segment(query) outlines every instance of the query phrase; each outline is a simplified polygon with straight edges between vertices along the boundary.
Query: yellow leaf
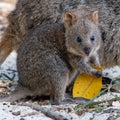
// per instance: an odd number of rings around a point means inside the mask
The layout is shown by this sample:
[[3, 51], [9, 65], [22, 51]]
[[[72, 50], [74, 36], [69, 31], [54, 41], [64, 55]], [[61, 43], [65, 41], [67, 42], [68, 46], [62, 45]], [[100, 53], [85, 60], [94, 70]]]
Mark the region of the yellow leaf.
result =
[[[82, 73], [84, 74], [79, 75], [75, 81], [73, 87], [73, 98], [80, 97], [86, 98], [87, 99], [91, 99], [99, 93], [102, 87], [102, 78], [96, 78], [96, 77], [86, 73]], [[99, 66], [97, 66], [93, 68], [100, 70], [103, 70], [103, 68]]]

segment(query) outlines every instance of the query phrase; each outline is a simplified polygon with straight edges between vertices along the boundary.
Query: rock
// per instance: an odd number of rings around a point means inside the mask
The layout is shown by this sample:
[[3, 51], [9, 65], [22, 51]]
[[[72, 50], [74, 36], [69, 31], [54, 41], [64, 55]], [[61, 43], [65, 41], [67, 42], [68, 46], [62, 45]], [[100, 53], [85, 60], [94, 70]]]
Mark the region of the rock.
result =
[[19, 111], [15, 112], [12, 112], [13, 115], [17, 116], [21, 114], [21, 112]]
[[103, 114], [99, 113], [95, 115], [93, 119], [94, 120], [108, 120], [108, 119], [110, 115], [110, 113], [105, 113]]
[[91, 120], [92, 119], [94, 114], [92, 113], [86, 113], [88, 112], [84, 113], [84, 114], [80, 116], [80, 120]]

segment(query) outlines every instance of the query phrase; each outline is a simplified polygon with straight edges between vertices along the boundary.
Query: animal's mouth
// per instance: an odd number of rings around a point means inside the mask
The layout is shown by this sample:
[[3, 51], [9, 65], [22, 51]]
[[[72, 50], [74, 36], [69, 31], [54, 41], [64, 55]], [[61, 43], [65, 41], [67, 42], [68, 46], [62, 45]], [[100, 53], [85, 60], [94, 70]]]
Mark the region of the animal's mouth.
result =
[[91, 52], [91, 48], [87, 47], [85, 48], [84, 49], [84, 53], [88, 56], [89, 56]]
[[90, 52], [85, 52], [85, 55], [89, 56], [90, 54]]

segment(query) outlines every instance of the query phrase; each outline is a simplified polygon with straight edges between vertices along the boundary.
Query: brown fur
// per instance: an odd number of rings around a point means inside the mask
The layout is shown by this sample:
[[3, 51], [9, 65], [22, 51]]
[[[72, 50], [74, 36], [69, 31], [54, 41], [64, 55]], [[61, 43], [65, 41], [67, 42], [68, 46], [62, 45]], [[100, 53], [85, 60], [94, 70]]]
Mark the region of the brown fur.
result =
[[[120, 1], [118, 0], [115, 1], [111, 0], [63, 0], [65, 1], [57, 0], [48, 1], [34, 0], [35, 1], [27, 0], [18, 0], [17, 6], [15, 10], [8, 16], [9, 21], [9, 25], [2, 40], [0, 47], [0, 58], [0, 63], [2, 63], [10, 52], [14, 49], [17, 49], [21, 42], [27, 34], [32, 28], [34, 28], [39, 25], [49, 23], [61, 22], [64, 11], [66, 11], [79, 8], [83, 9], [83, 10], [87, 8], [88, 10], [87, 12], [98, 10], [100, 14], [100, 26], [102, 34], [103, 43], [102, 47], [100, 51], [100, 60], [101, 64], [105, 67], [111, 67], [115, 65], [120, 65], [120, 53], [119, 49], [120, 45], [119, 38], [120, 40], [120, 23], [119, 25], [120, 17], [120, 5], [119, 7]], [[8, 54], [3, 54], [2, 55], [3, 51]], [[8, 38], [8, 34], [10, 35]], [[6, 46], [7, 43], [8, 48]], [[11, 50], [7, 49], [11, 48]], [[11, 43], [13, 44], [8, 44]]]
[[[17, 99], [21, 97], [21, 96], [32, 95], [50, 95], [53, 104], [59, 104], [64, 98], [66, 87], [71, 83], [75, 73], [78, 72], [84, 71], [96, 76], [96, 77], [100, 77], [102, 73], [99, 71], [92, 68], [88, 63], [92, 56], [92, 58], [94, 58], [93, 64], [95, 65], [99, 65], [99, 60], [97, 56], [96, 55], [101, 43], [101, 36], [100, 32], [98, 28], [98, 12], [96, 11], [92, 13], [89, 15], [85, 15], [83, 10], [79, 16], [77, 16], [78, 9], [77, 11], [67, 12], [65, 13], [64, 18], [64, 24], [59, 24], [61, 23], [42, 25], [37, 27], [28, 33], [27, 37], [25, 39], [22, 43], [18, 51], [17, 65], [19, 77], [19, 85], [17, 86], [22, 86], [20, 91], [17, 87], [17, 89], [11, 98], [11, 95], [9, 98], [10, 100], [15, 98]], [[91, 38], [94, 34], [96, 40], [92, 41], [91, 42]], [[24, 91], [24, 95], [22, 90], [23, 88], [28, 90]], [[20, 97], [17, 93], [21, 91], [21, 95]], [[65, 23], [65, 28], [64, 26]]]

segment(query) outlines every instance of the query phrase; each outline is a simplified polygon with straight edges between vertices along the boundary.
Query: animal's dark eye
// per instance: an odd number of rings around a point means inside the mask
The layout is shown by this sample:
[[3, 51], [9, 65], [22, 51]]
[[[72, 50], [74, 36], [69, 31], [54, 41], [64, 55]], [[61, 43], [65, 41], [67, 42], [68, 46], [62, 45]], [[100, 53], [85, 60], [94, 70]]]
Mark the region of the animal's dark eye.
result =
[[80, 37], [78, 35], [77, 40], [77, 42], [81, 43], [80, 42], [82, 41]]
[[93, 41], [95, 41], [95, 36], [93, 36], [95, 35], [91, 36], [90, 40]]

